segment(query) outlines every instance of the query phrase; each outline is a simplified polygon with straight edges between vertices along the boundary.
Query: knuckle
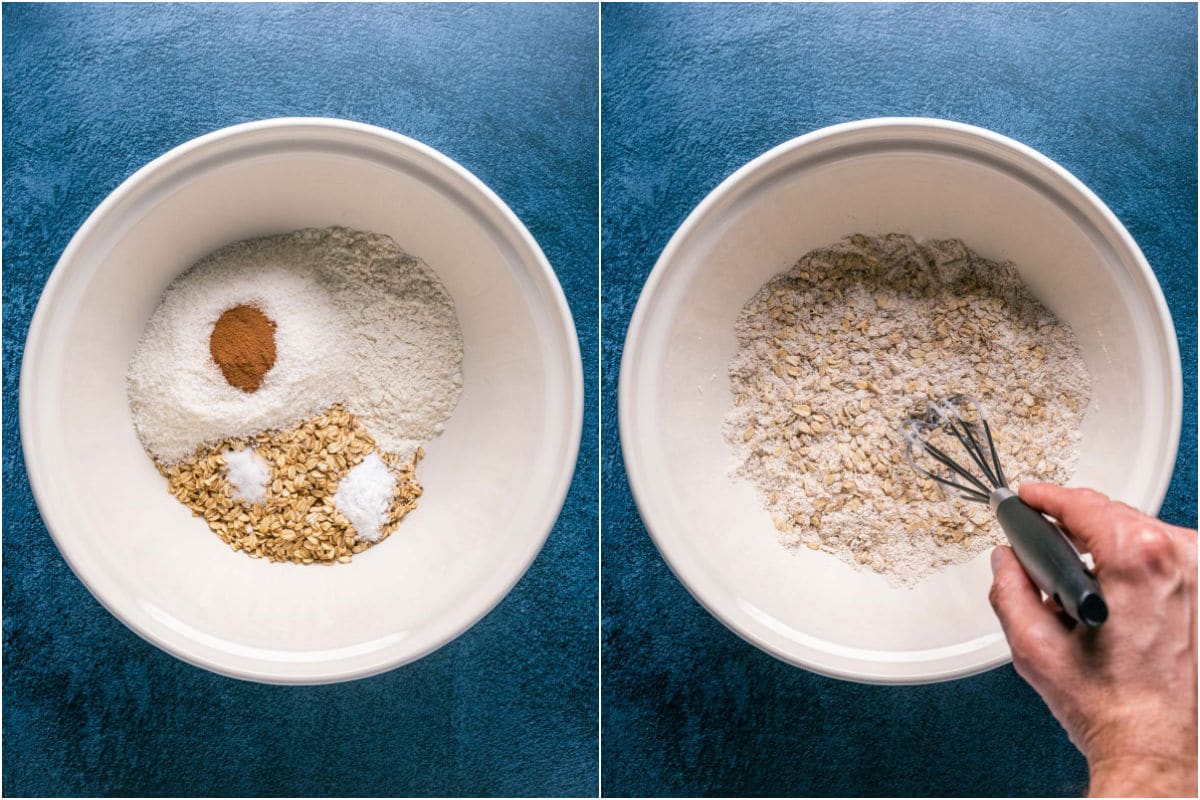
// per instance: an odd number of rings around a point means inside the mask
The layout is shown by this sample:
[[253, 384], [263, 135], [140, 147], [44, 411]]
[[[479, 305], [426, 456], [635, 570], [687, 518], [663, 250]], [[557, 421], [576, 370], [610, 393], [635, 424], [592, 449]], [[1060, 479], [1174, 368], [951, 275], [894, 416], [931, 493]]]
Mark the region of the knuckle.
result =
[[1105, 503], [1109, 502], [1109, 498], [1099, 491], [1089, 488], [1084, 488], [1077, 490], [1079, 493], [1078, 498], [1080, 501], [1092, 504]]
[[1142, 518], [1144, 515], [1135, 508], [1124, 502], [1120, 501], [1109, 501], [1113, 510], [1132, 518]]
[[1039, 627], [1027, 629], [1024, 639], [1025, 652], [1029, 654], [1049, 652], [1053, 645], [1052, 638], [1044, 628], [1039, 626]]
[[1001, 598], [1002, 592], [999, 578], [997, 577], [993, 582], [989, 590], [988, 597], [990, 603], [994, 610], [1000, 611], [1002, 602]]
[[1043, 638], [1033, 629], [1026, 625], [1015, 625], [1007, 632], [1007, 637], [1013, 657], [1014, 663], [1018, 662], [1027, 668], [1031, 667], [1037, 654], [1041, 652], [1044, 643]]
[[1007, 570], [1001, 569], [994, 577], [988, 595], [989, 601], [998, 614], [1007, 604], [1006, 599], [1012, 589], [1012, 579]]
[[1031, 665], [1028, 651], [1022, 645], [1018, 638], [1010, 636], [1009, 642], [1012, 660], [1015, 668], [1024, 675], [1027, 672]]
[[1026, 652], [1018, 650], [1015, 646], [1011, 648], [1012, 652], [1012, 660], [1013, 666], [1017, 673], [1023, 678], [1028, 681], [1032, 681], [1038, 674], [1038, 670], [1034, 662]]
[[1133, 527], [1128, 533], [1126, 539], [1126, 554], [1132, 563], [1131, 566], [1142, 567], [1159, 573], [1178, 568], [1174, 542], [1169, 534], [1159, 526], [1142, 524]]
[[1197, 550], [1194, 542], [1186, 544], [1180, 548], [1181, 552], [1181, 567], [1188, 585], [1194, 588], [1197, 584]]
[[1143, 525], [1135, 528], [1132, 538], [1132, 544], [1135, 550], [1148, 557], [1163, 557], [1173, 555], [1174, 545], [1168, 533], [1156, 526]]

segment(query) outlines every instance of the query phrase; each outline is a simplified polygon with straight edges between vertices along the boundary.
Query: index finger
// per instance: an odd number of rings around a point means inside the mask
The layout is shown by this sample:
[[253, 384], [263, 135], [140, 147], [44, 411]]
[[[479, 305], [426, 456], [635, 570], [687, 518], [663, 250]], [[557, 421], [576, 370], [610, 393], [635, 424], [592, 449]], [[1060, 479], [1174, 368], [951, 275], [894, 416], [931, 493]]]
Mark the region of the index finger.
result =
[[1104, 550], [1104, 543], [1110, 539], [1115, 528], [1115, 506], [1106, 495], [1090, 489], [1070, 488], [1044, 483], [1025, 483], [1020, 486], [1019, 495], [1022, 500], [1034, 508], [1052, 516], [1060, 522], [1070, 535], [1077, 539], [1086, 551], [1094, 552], [1097, 547]]

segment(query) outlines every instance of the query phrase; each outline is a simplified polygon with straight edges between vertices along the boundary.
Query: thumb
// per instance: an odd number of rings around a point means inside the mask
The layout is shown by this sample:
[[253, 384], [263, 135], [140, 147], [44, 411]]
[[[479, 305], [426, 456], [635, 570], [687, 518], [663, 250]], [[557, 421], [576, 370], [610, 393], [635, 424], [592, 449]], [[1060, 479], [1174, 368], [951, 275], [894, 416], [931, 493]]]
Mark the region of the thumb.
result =
[[1041, 593], [1027, 575], [1010, 547], [1000, 545], [992, 552], [991, 561], [994, 576], [989, 598], [1013, 653], [1014, 664], [1022, 675], [1028, 667], [1047, 658], [1054, 658], [1052, 651], [1070, 635], [1054, 611], [1043, 603]]

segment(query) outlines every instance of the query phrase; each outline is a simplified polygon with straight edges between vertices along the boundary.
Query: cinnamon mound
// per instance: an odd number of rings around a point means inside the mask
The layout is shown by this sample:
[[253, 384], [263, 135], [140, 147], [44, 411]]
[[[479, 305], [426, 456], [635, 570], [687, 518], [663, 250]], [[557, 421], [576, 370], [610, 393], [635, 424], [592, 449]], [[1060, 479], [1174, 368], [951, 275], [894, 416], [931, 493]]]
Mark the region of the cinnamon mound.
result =
[[257, 307], [245, 305], [238, 305], [223, 312], [216, 322], [210, 337], [210, 352], [214, 361], [221, 370], [228, 383], [248, 393], [253, 393], [259, 389], [265, 376], [274, 365], [276, 358], [275, 334], [276, 324]]

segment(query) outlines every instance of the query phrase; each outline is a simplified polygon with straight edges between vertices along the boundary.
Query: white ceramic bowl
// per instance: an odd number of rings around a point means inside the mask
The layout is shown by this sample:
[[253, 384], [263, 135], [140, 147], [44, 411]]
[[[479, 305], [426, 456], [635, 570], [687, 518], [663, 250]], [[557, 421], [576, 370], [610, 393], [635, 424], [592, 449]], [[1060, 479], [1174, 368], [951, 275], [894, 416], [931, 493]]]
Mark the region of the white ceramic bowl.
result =
[[1103, 203], [1065, 170], [1024, 145], [979, 128], [930, 119], [878, 119], [833, 126], [787, 142], [738, 170], [702, 201], [670, 240], [645, 286], [629, 328], [620, 375], [620, 434], [630, 483], [645, 524], [672, 570], [703, 606], [742, 637], [781, 659], [830, 676], [870, 682], [902, 683], [944, 680], [985, 670], [1009, 660], [1009, 652], [986, 598], [991, 576], [986, 555], [940, 573], [912, 589], [890, 587], [883, 577], [815, 551], [788, 552], [779, 544], [771, 521], [749, 483], [728, 478], [732, 452], [723, 439], [721, 421], [731, 402], [727, 369], [736, 348], [733, 324], [742, 306], [770, 277], [791, 267], [803, 253], [851, 233], [907, 232], [919, 238], [956, 237], [991, 259], [1012, 259], [1035, 294], [1076, 331], [1094, 382], [1095, 407], [1085, 420], [1081, 459], [1072, 483], [1096, 488], [1153, 514], [1160, 508], [1172, 472], [1181, 425], [1181, 372], [1173, 326], [1160, 289], [1138, 246]]
[[[21, 375], [21, 432], [30, 481], [44, 520], [69, 565], [103, 605], [144, 638], [190, 663], [239, 678], [282, 683], [320, 683], [367, 676], [419, 658], [463, 632], [490, 610], [521, 577], [542, 546], [564, 501], [576, 460], [582, 420], [582, 379], [577, 337], [562, 290], [536, 242], [503, 202], [465, 169], [427, 146], [380, 128], [330, 119], [277, 119], [231, 127], [188, 142], [142, 168], [105, 199], [72, 239], [47, 283], [30, 328]], [[134, 435], [125, 388], [125, 366], [166, 285], [199, 258], [230, 241], [330, 224], [384, 233], [431, 266], [454, 298], [464, 337], [464, 391], [443, 435], [430, 443], [418, 474], [425, 490], [419, 506], [388, 541], [345, 564], [331, 567], [272, 564], [234, 553], [171, 496]]]

